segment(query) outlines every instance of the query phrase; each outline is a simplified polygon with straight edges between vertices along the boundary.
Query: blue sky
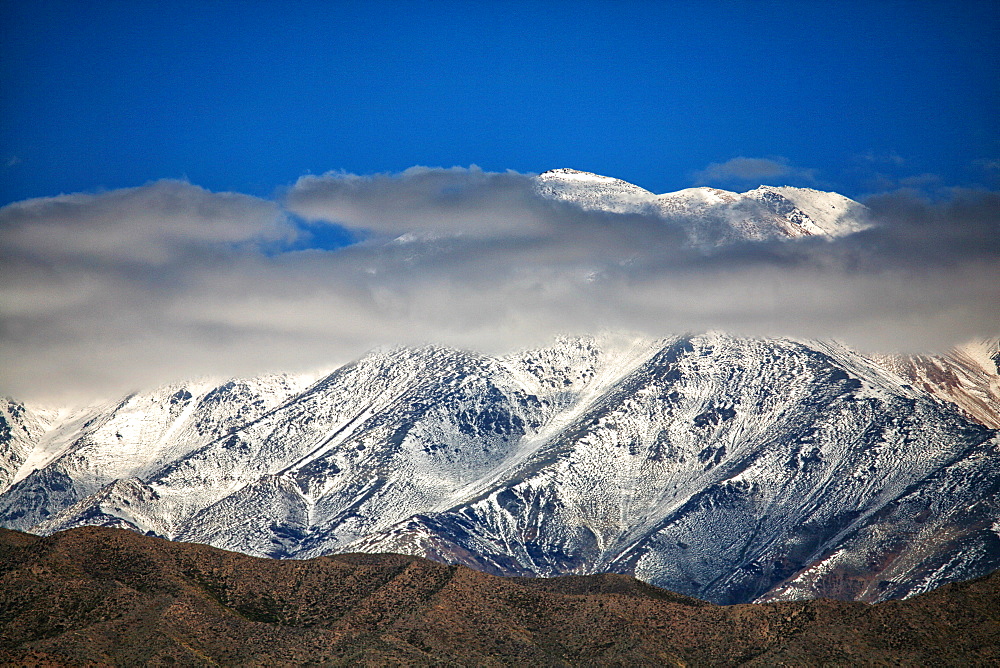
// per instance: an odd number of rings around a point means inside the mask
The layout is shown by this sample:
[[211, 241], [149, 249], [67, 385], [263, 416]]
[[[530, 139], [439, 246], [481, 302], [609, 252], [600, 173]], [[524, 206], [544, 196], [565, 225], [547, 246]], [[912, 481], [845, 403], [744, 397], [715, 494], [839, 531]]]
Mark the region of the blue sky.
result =
[[[361, 174], [401, 171], [411, 166], [480, 166], [486, 170], [532, 172], [565, 166], [616, 176], [660, 193], [702, 183], [738, 189], [770, 181], [835, 190], [855, 197], [904, 185], [997, 187], [1000, 162], [1000, 4], [993, 2], [710, 2], [407, 2], [209, 1], [189, 2], [4, 0], [0, 6], [2, 201], [141, 185], [160, 178], [183, 178], [205, 188], [269, 197], [304, 174], [341, 170]], [[736, 177], [729, 161], [740, 157], [765, 160], [782, 167]]]

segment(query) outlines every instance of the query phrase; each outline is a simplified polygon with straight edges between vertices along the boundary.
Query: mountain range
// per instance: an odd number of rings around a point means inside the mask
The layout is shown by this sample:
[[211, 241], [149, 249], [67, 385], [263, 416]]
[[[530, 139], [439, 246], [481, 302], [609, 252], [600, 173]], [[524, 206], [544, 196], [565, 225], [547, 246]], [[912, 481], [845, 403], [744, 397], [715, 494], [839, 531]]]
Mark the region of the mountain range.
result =
[[[0, 526], [45, 535], [85, 525], [105, 526], [261, 556], [300, 559], [338, 553], [402, 553], [506, 576], [630, 574], [659, 587], [720, 604], [827, 597], [872, 602], [908, 597], [992, 572], [1000, 560], [1000, 342], [983, 340], [939, 356], [866, 355], [834, 342], [746, 337], [717, 332], [656, 337], [614, 332], [559, 338], [542, 347], [497, 356], [439, 346], [379, 349], [329, 373], [177, 382], [83, 408], [44, 409], [9, 400], [0, 406]], [[552, 170], [536, 177], [540, 196], [615, 213], [650, 213], [682, 224], [694, 246], [851, 234], [870, 225], [863, 206], [839, 195], [807, 189], [764, 187], [740, 194], [701, 187], [659, 196], [619, 180], [572, 170]]]

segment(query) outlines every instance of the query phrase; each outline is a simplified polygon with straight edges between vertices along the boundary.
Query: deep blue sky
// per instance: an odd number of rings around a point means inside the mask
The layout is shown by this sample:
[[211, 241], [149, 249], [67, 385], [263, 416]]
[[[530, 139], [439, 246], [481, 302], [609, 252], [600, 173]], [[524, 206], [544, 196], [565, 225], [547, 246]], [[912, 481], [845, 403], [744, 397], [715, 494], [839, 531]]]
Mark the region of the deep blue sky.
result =
[[[833, 189], [854, 196], [907, 184], [1000, 186], [1000, 2], [811, 2], [406, 2], [188, 1], [0, 1], [0, 95], [0, 203], [38, 196], [140, 185], [150, 180], [181, 177], [206, 188], [269, 196], [304, 174], [340, 170], [358, 173], [393, 172], [415, 165], [446, 166], [476, 164], [485, 169], [530, 172], [565, 166], [616, 176], [661, 193], [690, 186], [707, 167], [739, 157], [766, 158], [787, 166], [783, 177], [758, 179]], [[744, 182], [713, 179], [718, 186], [752, 187], [753, 176]]]

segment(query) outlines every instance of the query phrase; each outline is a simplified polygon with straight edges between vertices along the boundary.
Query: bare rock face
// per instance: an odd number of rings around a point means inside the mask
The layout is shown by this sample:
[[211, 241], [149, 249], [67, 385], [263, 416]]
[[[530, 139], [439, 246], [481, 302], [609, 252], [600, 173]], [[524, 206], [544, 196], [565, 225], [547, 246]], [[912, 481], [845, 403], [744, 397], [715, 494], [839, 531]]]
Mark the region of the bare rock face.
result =
[[505, 575], [545, 576], [623, 573], [680, 593], [719, 603], [830, 597], [874, 602], [909, 597], [943, 585], [984, 575], [1000, 566], [1000, 451], [988, 392], [998, 375], [979, 363], [989, 354], [929, 360], [947, 371], [947, 382], [915, 382], [909, 367], [827, 343], [745, 338], [714, 333], [661, 339], [614, 335], [558, 339], [545, 348], [496, 357], [439, 347], [377, 351], [320, 379], [274, 376], [217, 383], [202, 381], [156, 389], [22, 429], [7, 458], [10, 487], [0, 495], [0, 524], [44, 534], [85, 525], [110, 526], [262, 556], [299, 559], [341, 552], [398, 552]]
[[480, 665], [995, 665], [1000, 659], [1000, 577], [949, 585], [912, 599], [875, 605], [825, 600], [720, 607], [653, 587], [628, 576], [610, 574], [553, 578], [500, 578], [461, 567], [400, 555], [347, 554], [301, 561], [262, 559], [200, 545], [171, 542], [114, 529], [84, 527], [43, 538], [0, 529], [0, 662], [9, 665]]
[[970, 418], [993, 429], [1000, 429], [1000, 338], [991, 340], [971, 342], [954, 350], [943, 356], [913, 355], [880, 356], [873, 361], [907, 379], [913, 385], [944, 401], [955, 404]]

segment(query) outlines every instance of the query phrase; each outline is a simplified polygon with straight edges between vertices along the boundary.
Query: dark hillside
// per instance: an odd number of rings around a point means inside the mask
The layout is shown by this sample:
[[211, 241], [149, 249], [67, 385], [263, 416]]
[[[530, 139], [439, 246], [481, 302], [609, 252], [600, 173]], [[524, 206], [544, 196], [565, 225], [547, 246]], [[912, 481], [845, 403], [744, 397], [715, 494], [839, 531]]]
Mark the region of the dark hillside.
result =
[[135, 665], [140, 663], [203, 665], [411, 665], [822, 665], [995, 665], [1000, 662], [1000, 575], [952, 585], [913, 599], [873, 605], [823, 600], [759, 605], [718, 606], [673, 594], [622, 575], [579, 576], [547, 579], [503, 578], [407, 556], [352, 554], [301, 561], [266, 560], [195, 544], [174, 543], [121, 530], [83, 527], [44, 538], [0, 529], [0, 661], [21, 665]]

